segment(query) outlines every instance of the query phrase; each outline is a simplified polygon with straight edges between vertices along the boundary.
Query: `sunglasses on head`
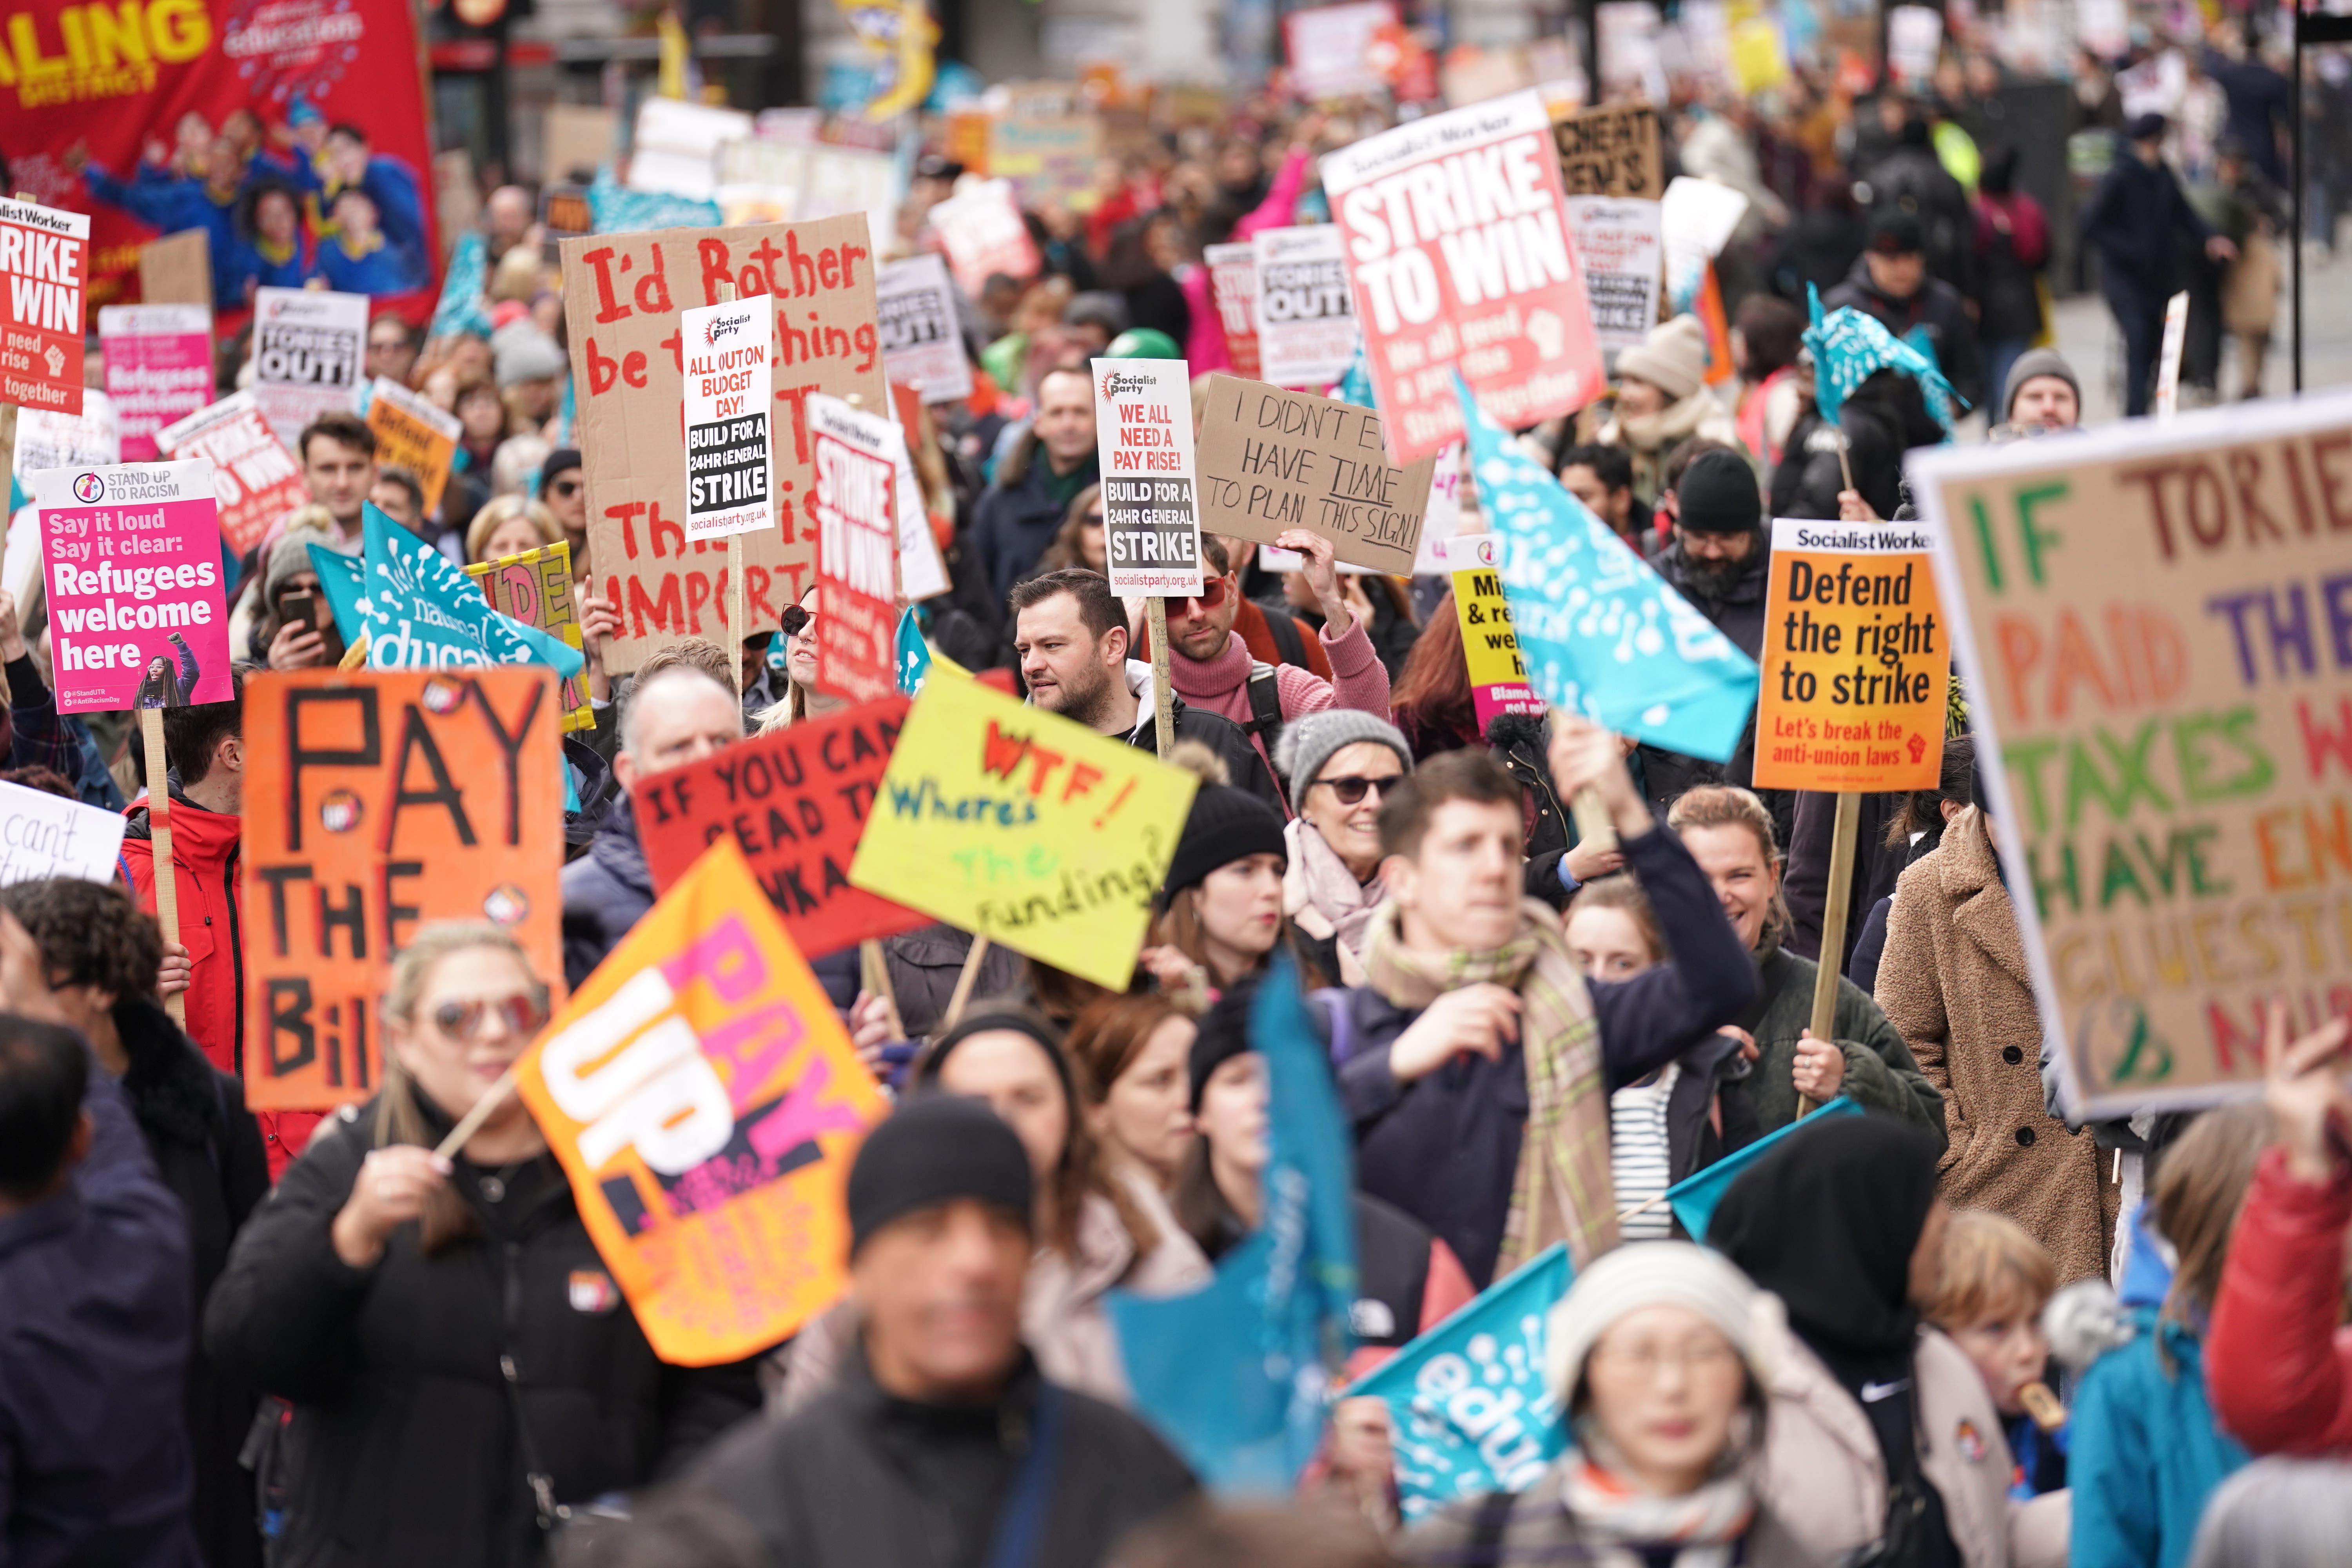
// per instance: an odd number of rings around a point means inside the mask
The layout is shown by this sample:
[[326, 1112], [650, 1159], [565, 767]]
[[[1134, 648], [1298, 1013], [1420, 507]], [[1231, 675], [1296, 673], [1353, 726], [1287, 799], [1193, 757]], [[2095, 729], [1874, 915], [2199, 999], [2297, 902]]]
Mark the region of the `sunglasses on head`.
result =
[[525, 1039], [535, 1034], [546, 1019], [548, 996], [544, 986], [499, 998], [444, 1001], [435, 1005], [430, 1014], [435, 1027], [445, 1036], [465, 1044], [474, 1043], [482, 1031], [486, 1020], [494, 1015], [501, 1019], [509, 1034]]
[[1383, 799], [1395, 789], [1403, 777], [1402, 773], [1369, 777], [1358, 775], [1316, 780], [1313, 787], [1329, 787], [1341, 805], [1351, 805], [1360, 803], [1368, 793], [1378, 792]]
[[787, 607], [781, 613], [781, 628], [786, 637], [796, 637], [815, 618], [812, 612], [797, 604]]

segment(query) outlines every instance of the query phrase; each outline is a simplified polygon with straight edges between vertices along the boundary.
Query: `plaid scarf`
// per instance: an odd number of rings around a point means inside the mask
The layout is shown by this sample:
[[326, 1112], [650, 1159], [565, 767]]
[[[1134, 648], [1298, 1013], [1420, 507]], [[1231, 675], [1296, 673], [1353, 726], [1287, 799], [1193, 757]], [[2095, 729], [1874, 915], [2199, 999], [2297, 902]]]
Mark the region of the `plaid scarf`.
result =
[[1564, 1238], [1578, 1269], [1619, 1243], [1611, 1161], [1609, 1101], [1603, 1085], [1599, 1036], [1583, 978], [1568, 953], [1552, 910], [1537, 900], [1525, 902], [1519, 931], [1498, 950], [1432, 953], [1408, 949], [1399, 936], [1399, 906], [1385, 903], [1374, 912], [1364, 956], [1368, 985], [1394, 1006], [1418, 1012], [1447, 992], [1486, 982], [1515, 990], [1522, 999], [1521, 1033], [1529, 1108], [1496, 1274], [1498, 1279]]

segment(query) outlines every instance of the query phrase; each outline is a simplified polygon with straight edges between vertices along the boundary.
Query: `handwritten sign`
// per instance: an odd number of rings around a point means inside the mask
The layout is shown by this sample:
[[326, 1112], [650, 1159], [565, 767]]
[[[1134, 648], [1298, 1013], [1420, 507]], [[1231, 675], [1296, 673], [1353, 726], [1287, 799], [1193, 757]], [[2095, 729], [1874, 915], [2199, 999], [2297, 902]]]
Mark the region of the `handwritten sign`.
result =
[[1456, 610], [1478, 728], [1482, 735], [1495, 717], [1505, 714], [1541, 715], [1547, 706], [1529, 684], [1499, 571], [1500, 547], [1496, 535], [1457, 536], [1447, 543], [1446, 559], [1457, 568], [1451, 573]]
[[2063, 440], [1937, 452], [1912, 459], [1913, 490], [1924, 502], [1977, 736], [2046, 1030], [2064, 1045], [2073, 1101], [2090, 1116], [2202, 1103], [2260, 1088], [2263, 1001], [2286, 1004], [2296, 1033], [2352, 1009], [2352, 953], [2343, 920], [2352, 879], [2352, 402], [2334, 396], [2184, 415], [2160, 428], [2141, 421]]
[[721, 841], [647, 913], [516, 1067], [517, 1088], [570, 1177], [580, 1216], [656, 1355], [674, 1365], [707, 1365], [743, 1359], [793, 1333], [845, 1289], [847, 1247], [843, 1188], [856, 1143], [887, 1111], [819, 984], [762, 899], [733, 843]]
[[212, 400], [214, 384], [210, 312], [203, 307], [181, 303], [101, 307], [98, 314], [106, 387], [119, 412], [123, 460], [146, 463], [156, 458], [155, 431], [199, 410]]
[[874, 407], [887, 395], [876, 322], [872, 242], [865, 217], [845, 216], [770, 226], [668, 229], [564, 240], [561, 247], [579, 439], [584, 460], [592, 562], [623, 624], [605, 653], [608, 669], [632, 671], [653, 649], [698, 636], [724, 641], [739, 629], [730, 627], [725, 540], [687, 538], [687, 477], [677, 417], [685, 395], [677, 311], [719, 303], [719, 284], [730, 284], [739, 300], [759, 293], [774, 296], [772, 491], [779, 526], [744, 536], [743, 633], [773, 626], [806, 589], [813, 571], [816, 530], [803, 511], [814, 480], [805, 401], [814, 393], [862, 395]]
[[850, 885], [849, 869], [887, 766], [906, 721], [908, 700], [897, 696], [803, 721], [729, 748], [707, 759], [640, 781], [631, 798], [654, 887], [667, 892], [719, 837], [732, 838], [799, 951], [810, 958], [930, 924], [930, 918]]
[[1097, 162], [1102, 153], [1102, 125], [1094, 116], [1082, 114], [1031, 118], [1013, 115], [994, 119], [990, 127], [987, 167], [992, 177], [1008, 180], [1019, 203], [1025, 206], [1071, 205], [1093, 190]]
[[488, 920], [517, 936], [542, 980], [562, 984], [559, 871], [563, 857], [562, 786], [552, 677], [543, 668], [499, 667], [458, 673], [304, 671], [259, 673], [245, 689], [243, 722], [247, 770], [242, 830], [247, 1100], [257, 1110], [320, 1110], [367, 1100], [382, 1082], [378, 1008], [393, 956], [425, 922]]
[[366, 420], [378, 439], [377, 461], [381, 466], [406, 468], [419, 480], [425, 514], [436, 512], [448, 479], [462, 430], [460, 422], [426, 398], [381, 376], [371, 384]]
[[238, 392], [154, 433], [157, 452], [164, 458], [203, 459], [212, 466], [220, 534], [240, 558], [257, 545], [272, 524], [309, 499], [308, 486], [289, 450], [271, 428], [250, 392]]
[[353, 408], [362, 381], [369, 305], [365, 295], [265, 286], [255, 290], [253, 326], [253, 395], [271, 426], [290, 448], [298, 442], [300, 431], [321, 413]]
[[121, 814], [92, 806], [41, 790], [0, 781], [0, 886], [58, 878], [100, 882], [114, 882], [118, 875], [117, 858], [127, 820]]
[[[1465, 419], [1454, 388], [1457, 373], [1485, 409], [1506, 427], [1519, 428], [1580, 409], [1601, 390], [1601, 361], [1569, 235], [1559, 164], [1543, 98], [1533, 89], [1404, 124], [1324, 156], [1320, 168], [1338, 225], [1345, 233], [1349, 274], [1365, 337], [1366, 360], [1392, 458], [1402, 464], [1432, 455], [1462, 435]], [[1407, 193], [1414, 190], [1463, 194], [1413, 203]]]
[[1656, 201], [1665, 188], [1660, 134], [1655, 109], [1647, 101], [1620, 103], [1568, 114], [1555, 121], [1552, 128], [1565, 192], [1570, 196], [1591, 195]]
[[1662, 205], [1660, 202], [1570, 195], [1567, 203], [1573, 242], [1582, 269], [1595, 339], [1605, 350], [1638, 347], [1656, 322], [1664, 265]]
[[953, 284], [940, 256], [926, 254], [886, 264], [877, 277], [878, 320], [887, 379], [895, 385], [910, 384], [918, 387], [925, 403], [959, 401], [971, 395], [971, 363], [966, 357]]
[[898, 542], [898, 485], [905, 449], [903, 435], [892, 423], [832, 398], [812, 397], [808, 413], [814, 433], [816, 487], [811, 504], [819, 530], [817, 588], [818, 683], [820, 689], [861, 702], [887, 697], [897, 689], [894, 643], [898, 607], [894, 569]]
[[1869, 525], [1778, 519], [1774, 521], [1757, 721], [1755, 775], [1758, 787], [1837, 792], [1934, 789], [1939, 778], [1950, 660], [1948, 621], [1939, 604], [1929, 553], [1929, 531], [1915, 524]]
[[1329, 225], [1263, 230], [1252, 237], [1254, 316], [1257, 328], [1260, 376], [1276, 385], [1327, 387], [1345, 374], [1356, 353], [1359, 332], [1343, 257], [1344, 236]]
[[27, 409], [68, 415], [80, 414], [84, 389], [84, 300], [88, 275], [90, 219], [87, 214], [48, 208], [27, 201], [0, 200], [0, 270], [7, 286], [8, 313], [0, 333], [0, 402]]
[[742, 299], [681, 311], [679, 322], [685, 357], [685, 462], [687, 477], [686, 538], [698, 541], [772, 529], [776, 521], [771, 422], [774, 367], [770, 357], [775, 329], [774, 297], [761, 291]]
[[1210, 274], [1211, 298], [1233, 373], [1249, 379], [1260, 378], [1260, 348], [1256, 328], [1255, 246], [1249, 242], [1205, 246], [1202, 255]]
[[232, 695], [229, 646], [213, 487], [205, 463], [191, 462], [42, 471], [31, 475], [29, 487], [39, 515], [58, 710], [65, 713], [173, 707], [228, 700]]
[[1413, 571], [1435, 460], [1428, 458], [1401, 468], [1387, 460], [1379, 415], [1371, 409], [1221, 374], [1211, 376], [1199, 433], [1198, 468], [1202, 525], [1213, 532], [1269, 543], [1285, 529], [1306, 529], [1333, 540], [1338, 560], [1381, 573], [1409, 574]]
[[981, 935], [1014, 951], [1117, 990], [1128, 984], [1147, 928], [1151, 899], [1161, 882], [1199, 781], [1135, 748], [970, 680], [941, 678], [936, 671], [913, 703], [850, 872], [853, 885]]
[[1183, 361], [1097, 359], [1092, 362], [1108, 580], [1113, 593], [1171, 595], [1198, 595], [1202, 590], [1199, 514], [1196, 500], [1189, 368]]
[[[555, 637], [577, 652], [584, 647], [572, 590], [569, 542], [562, 542], [464, 568], [478, 585], [490, 605], [499, 613]], [[581, 674], [560, 677], [559, 696], [564, 733], [594, 729], [595, 712]]]

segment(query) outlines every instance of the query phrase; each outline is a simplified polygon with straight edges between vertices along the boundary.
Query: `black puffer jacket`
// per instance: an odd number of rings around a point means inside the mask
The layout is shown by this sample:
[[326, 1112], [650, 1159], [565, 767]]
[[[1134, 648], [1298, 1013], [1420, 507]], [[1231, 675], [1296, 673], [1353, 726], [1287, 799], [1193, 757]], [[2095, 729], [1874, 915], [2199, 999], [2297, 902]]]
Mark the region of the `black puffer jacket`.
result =
[[[1696, 571], [1678, 541], [1659, 555], [1655, 567], [1669, 584], [1751, 659], [1759, 659], [1764, 635], [1770, 555], [1769, 533], [1759, 532], [1743, 569], [1725, 581]], [[1642, 754], [1650, 798], [1668, 801], [1700, 783], [1724, 781], [1746, 786], [1753, 776], [1754, 720], [1752, 716], [1729, 762], [1719, 770], [1701, 760], [1644, 748]]]
[[750, 1364], [685, 1370], [659, 1363], [592, 1244], [561, 1171], [548, 1155], [505, 1173], [500, 1201], [488, 1199], [485, 1173], [460, 1160], [454, 1178], [483, 1233], [425, 1258], [414, 1226], [402, 1227], [373, 1268], [354, 1270], [337, 1257], [329, 1233], [374, 1141], [375, 1102], [327, 1124], [241, 1234], [205, 1313], [205, 1347], [225, 1370], [294, 1404], [280, 1457], [289, 1505], [272, 1568], [517, 1568], [541, 1561], [543, 1547], [528, 1473], [544, 1471], [558, 1503], [570, 1506], [670, 1473], [759, 1403]]
[[1867, 256], [1856, 260], [1845, 281], [1823, 296], [1826, 310], [1852, 307], [1875, 318], [1896, 338], [1906, 338], [1917, 327], [1925, 326], [1942, 373], [1970, 407], [1981, 405], [1987, 395], [1982, 360], [1976, 327], [1960, 291], [1938, 277], [1927, 278], [1913, 294], [1900, 300], [1879, 289], [1870, 279]]

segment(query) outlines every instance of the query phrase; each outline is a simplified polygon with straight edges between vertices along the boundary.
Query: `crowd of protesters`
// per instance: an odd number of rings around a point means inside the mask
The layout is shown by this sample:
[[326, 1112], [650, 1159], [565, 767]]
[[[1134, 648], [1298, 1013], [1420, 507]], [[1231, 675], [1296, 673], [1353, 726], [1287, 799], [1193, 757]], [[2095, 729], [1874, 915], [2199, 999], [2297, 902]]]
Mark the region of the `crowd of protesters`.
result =
[[[1478, 721], [1446, 582], [1344, 572], [1320, 534], [1284, 533], [1281, 572], [1248, 540], [1204, 537], [1202, 592], [1165, 602], [1169, 693], [1157, 692], [1142, 608], [1108, 587], [1089, 358], [1133, 355], [1224, 366], [1201, 247], [1327, 215], [1314, 158], [1378, 125], [1248, 100], [1223, 132], [1173, 132], [1108, 161], [1092, 211], [1027, 214], [1045, 268], [966, 300], [972, 396], [939, 406], [933, 504], [953, 588], [917, 608], [933, 647], [1045, 710], [1147, 751], [1163, 700], [1196, 793], [1128, 988], [1111, 991], [939, 925], [883, 942], [886, 997], [848, 952], [814, 967], [896, 1110], [864, 1141], [846, 1182], [849, 1295], [788, 1342], [732, 1366], [663, 1364], [604, 1268], [550, 1146], [520, 1100], [497, 1100], [451, 1157], [435, 1152], [547, 1023], [551, 977], [496, 927], [430, 926], [399, 953], [382, 1000], [384, 1080], [367, 1104], [326, 1117], [245, 1107], [240, 699], [163, 711], [169, 778], [150, 781], [47, 700], [46, 636], [0, 595], [9, 780], [129, 812], [119, 886], [44, 881], [0, 889], [0, 1565], [813, 1564], [1465, 1564], [2301, 1565], [2339, 1561], [2352, 1521], [2352, 1331], [2339, 1328], [2352, 1179], [2345, 1019], [2297, 1038], [2272, 1014], [2264, 1102], [2091, 1124], [2068, 1120], [2045, 1049], [1994, 816], [1958, 702], [1937, 788], [1864, 799], [1843, 943], [1824, 945], [1833, 797], [1752, 788], [1753, 732], [1725, 764], [1625, 742], [1578, 719]], [[1730, 363], [1685, 314], [1615, 356], [1604, 398], [1519, 440], [1743, 652], [1761, 642], [1771, 517], [1907, 517], [1902, 454], [1950, 433], [1913, 377], [1882, 370], [1824, 420], [1801, 338], [1807, 286], [1927, 348], [1993, 440], [2063, 439], [2084, 411], [2083, 374], [2046, 345], [2052, 229], [1989, 115], [2000, 68], [1961, 47], [1926, 89], [1863, 97], [1804, 74], [1770, 98], [1676, 105], [1673, 166], [1743, 190], [1754, 214], [1719, 259]], [[577, 988], [656, 901], [631, 801], [643, 781], [841, 705], [816, 686], [814, 595], [731, 648], [689, 640], [608, 678], [579, 450], [563, 444], [562, 282], [512, 186], [486, 204], [490, 331], [434, 341], [380, 315], [367, 368], [421, 391], [462, 423], [458, 465], [435, 509], [354, 415], [321, 416], [298, 443], [310, 496], [244, 563], [233, 633], [250, 668], [302, 669], [337, 653], [288, 596], [319, 586], [308, 547], [357, 552], [365, 501], [462, 563], [569, 542], [598, 724], [570, 739], [562, 979]], [[1354, 1148], [1357, 1376], [1556, 1242], [1577, 1275], [1547, 1320], [1546, 1373], [1568, 1447], [1535, 1484], [1401, 1524], [1387, 1407], [1341, 1394], [1293, 1509], [1216, 1509], [1134, 1404], [1109, 1295], [1188, 1293], [1265, 1221], [1269, 1078], [1250, 1002], [1277, 974], [1309, 991]], [[2260, 50], [2223, 33], [2188, 46], [2178, 111], [2124, 113], [2117, 75], [2147, 61], [2079, 62], [2079, 124], [2112, 142], [2079, 223], [2124, 342], [2124, 404], [2146, 410], [2163, 299], [2201, 278], [2256, 386], [2268, 325], [2253, 267], [2279, 230], [2281, 104]], [[1703, 1238], [1685, 1235], [1664, 1190], [1774, 1132], [1794, 1129], [1732, 1181]], [[898, 231], [911, 251], [964, 172], [935, 152], [918, 162]], [[142, 789], [170, 792], [171, 867], [158, 867]], [[163, 874], [177, 879], [180, 942], [148, 918]], [[1838, 977], [1827, 1038], [1811, 1026], [1821, 966]], [[1565, 803], [1590, 793], [1609, 829], [1590, 837]], [[1801, 1122], [1804, 1108], [1844, 1097], [1862, 1113]]]

